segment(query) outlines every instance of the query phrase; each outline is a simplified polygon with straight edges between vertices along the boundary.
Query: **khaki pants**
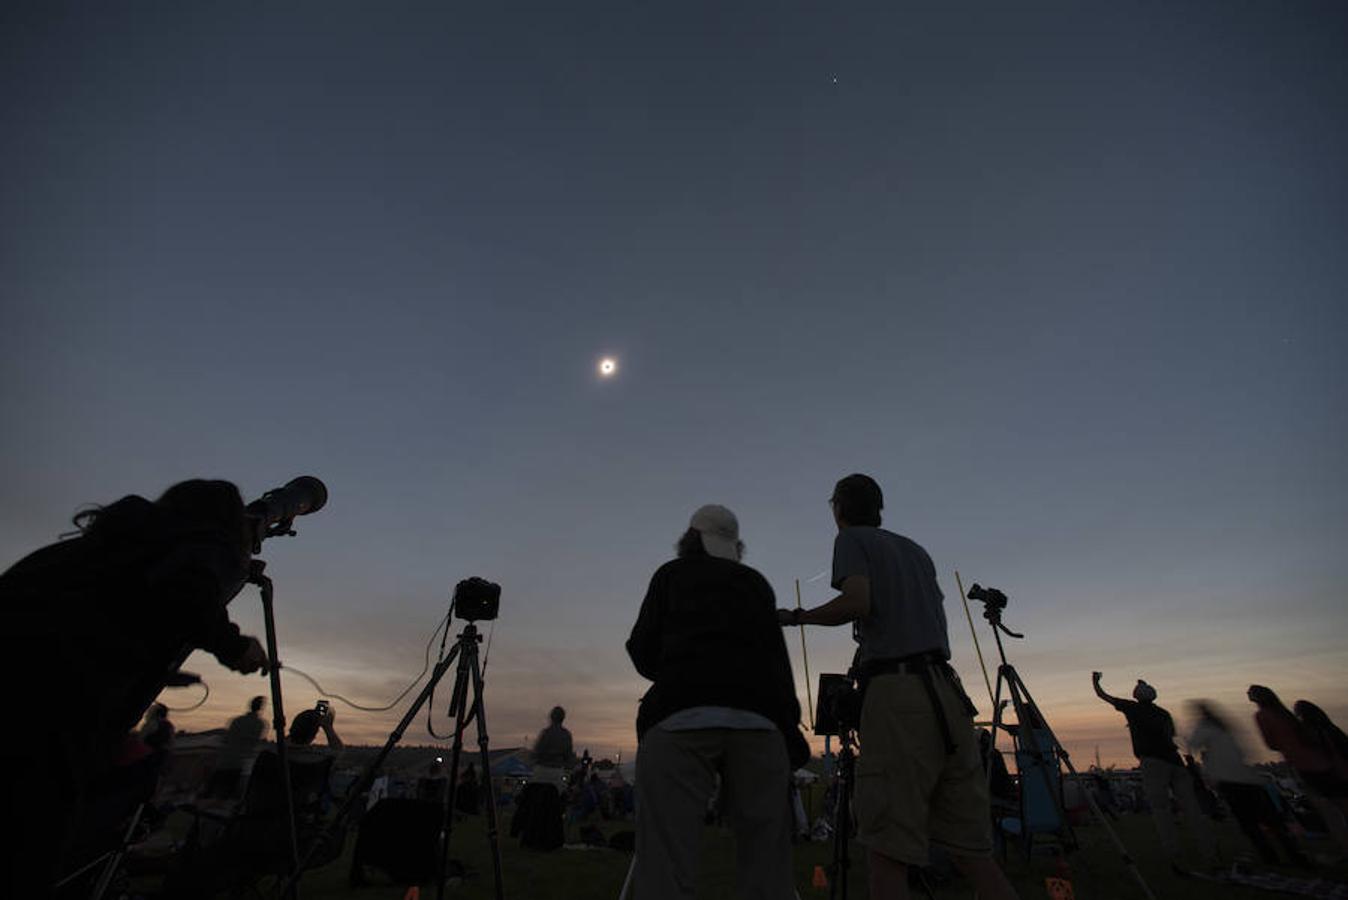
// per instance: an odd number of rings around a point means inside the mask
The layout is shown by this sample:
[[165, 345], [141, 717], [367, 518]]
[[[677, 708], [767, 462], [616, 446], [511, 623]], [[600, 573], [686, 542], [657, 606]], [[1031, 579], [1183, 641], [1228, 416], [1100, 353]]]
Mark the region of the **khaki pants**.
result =
[[636, 773], [637, 825], [635, 883], [637, 900], [694, 897], [704, 820], [718, 771], [723, 779], [720, 809], [735, 833], [738, 895], [745, 900], [786, 900], [793, 897], [789, 794], [790, 769], [783, 737], [775, 730], [704, 729], [670, 732], [654, 726], [645, 735], [639, 747]]
[[1140, 763], [1144, 792], [1150, 806], [1163, 851], [1174, 861], [1179, 856], [1179, 846], [1174, 816], [1171, 812], [1170, 795], [1172, 790], [1205, 862], [1211, 864], [1217, 861], [1215, 841], [1210, 824], [1199, 806], [1190, 774], [1183, 767], [1154, 758], [1141, 758]]

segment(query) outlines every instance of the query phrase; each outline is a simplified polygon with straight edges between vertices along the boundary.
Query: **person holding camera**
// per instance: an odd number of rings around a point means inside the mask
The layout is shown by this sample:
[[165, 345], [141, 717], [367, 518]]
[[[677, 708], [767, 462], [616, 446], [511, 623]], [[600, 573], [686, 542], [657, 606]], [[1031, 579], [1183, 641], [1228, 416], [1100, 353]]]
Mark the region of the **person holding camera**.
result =
[[973, 707], [951, 666], [943, 599], [929, 554], [916, 542], [881, 528], [882, 491], [871, 477], [855, 473], [838, 481], [829, 502], [838, 532], [834, 542], [832, 584], [841, 593], [820, 607], [777, 611], [781, 625], [851, 625], [858, 645], [852, 669], [863, 691], [859, 727], [862, 749], [857, 761], [854, 798], [858, 842], [868, 848], [870, 898], [908, 898], [908, 867], [926, 865], [931, 845], [946, 850], [983, 900], [1016, 898], [1015, 890], [991, 858], [990, 811], [987, 781], [973, 724]]
[[1184, 873], [1178, 862], [1179, 847], [1174, 815], [1171, 810], [1170, 796], [1172, 792], [1193, 832], [1206, 865], [1215, 866], [1218, 860], [1215, 840], [1207, 818], [1203, 815], [1191, 778], [1180, 757], [1174, 740], [1176, 732], [1173, 720], [1169, 712], [1155, 703], [1157, 693], [1154, 687], [1139, 678], [1133, 690], [1134, 701], [1109, 696], [1101, 686], [1102, 672], [1092, 672], [1092, 684], [1097, 696], [1123, 714], [1126, 718], [1134, 752], [1139, 760], [1144, 792], [1157, 829], [1162, 849], [1170, 859], [1172, 868], [1178, 873]]
[[699, 507], [676, 547], [677, 556], [654, 573], [626, 648], [638, 672], [654, 683], [641, 700], [637, 723], [639, 741], [636, 780], [637, 837], [634, 882], [640, 899], [693, 897], [704, 817], [719, 774], [722, 781], [721, 810], [736, 834], [739, 897], [779, 900], [793, 896], [790, 794], [791, 771], [808, 761], [809, 748], [799, 730], [800, 711], [784, 638], [774, 618], [775, 595], [763, 575], [740, 562], [744, 549], [735, 515], [721, 505]]

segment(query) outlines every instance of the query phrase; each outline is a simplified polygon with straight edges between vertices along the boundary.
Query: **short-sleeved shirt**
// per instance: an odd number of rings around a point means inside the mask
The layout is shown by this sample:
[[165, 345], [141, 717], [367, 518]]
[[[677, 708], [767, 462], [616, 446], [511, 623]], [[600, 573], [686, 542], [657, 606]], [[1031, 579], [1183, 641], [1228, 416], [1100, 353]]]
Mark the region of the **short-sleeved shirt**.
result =
[[859, 646], [854, 661], [858, 665], [878, 660], [903, 658], [919, 654], [935, 653], [948, 660], [950, 655], [942, 593], [937, 583], [934, 565], [926, 551], [914, 541], [880, 528], [858, 526], [842, 529], [835, 539], [831, 583], [837, 589], [848, 576], [861, 575], [869, 579], [871, 609], [867, 616], [854, 622], [853, 635]]
[[1121, 699], [1116, 699], [1109, 701], [1116, 709], [1125, 715], [1132, 742], [1133, 752], [1139, 759], [1152, 758], [1176, 765], [1182, 765], [1174, 740], [1175, 731], [1173, 721], [1168, 711], [1152, 703], [1144, 703]]

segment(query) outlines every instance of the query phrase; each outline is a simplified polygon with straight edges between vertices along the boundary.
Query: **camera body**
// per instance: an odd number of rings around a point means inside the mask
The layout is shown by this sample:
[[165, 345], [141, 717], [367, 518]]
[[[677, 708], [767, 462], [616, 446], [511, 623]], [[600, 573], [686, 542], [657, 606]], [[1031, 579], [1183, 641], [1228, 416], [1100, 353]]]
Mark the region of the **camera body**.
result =
[[856, 687], [848, 675], [821, 673], [819, 677], [814, 732], [816, 736], [835, 735], [859, 729], [863, 692]]
[[500, 585], [479, 577], [472, 577], [461, 581], [456, 585], [453, 596], [453, 604], [457, 617], [466, 621], [494, 620], [498, 617], [501, 591]]
[[320, 699], [315, 706], [315, 710], [321, 718], [325, 719], [328, 717], [330, 710], [330, 703], [325, 699]]
[[984, 603], [988, 610], [1000, 611], [1006, 609], [1008, 602], [1008, 597], [1001, 591], [994, 588], [984, 588], [975, 582], [969, 590], [967, 595], [968, 599]]

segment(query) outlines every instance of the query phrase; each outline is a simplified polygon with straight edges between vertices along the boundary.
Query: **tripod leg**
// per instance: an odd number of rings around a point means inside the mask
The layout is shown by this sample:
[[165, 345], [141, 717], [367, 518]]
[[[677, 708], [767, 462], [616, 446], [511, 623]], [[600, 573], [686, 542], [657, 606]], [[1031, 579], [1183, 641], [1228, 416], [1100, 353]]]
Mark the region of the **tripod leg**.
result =
[[287, 892], [284, 896], [298, 900], [298, 882], [301, 871], [297, 829], [290, 773], [286, 750], [285, 719], [280, 678], [280, 666], [277, 662], [278, 647], [273, 608], [273, 591], [271, 579], [262, 574], [258, 561], [254, 561], [253, 581], [259, 585], [263, 610], [268, 658], [271, 662], [269, 673], [277, 758], [281, 773], [282, 789], [284, 793], [291, 861], [294, 868], [291, 879], [287, 883]]
[[488, 790], [488, 841], [492, 856], [496, 900], [503, 900], [503, 888], [502, 860], [499, 839], [498, 819], [494, 791], [491, 782], [488, 733], [485, 718], [484, 683], [475, 653], [471, 660], [478, 742], [484, 781]]
[[[1051, 746], [1047, 755], [1037, 732], [1048, 730], [1040, 712], [1028, 695], [1017, 671], [1008, 664], [1008, 686], [1019, 724], [1019, 733], [1022, 749], [1028, 749], [1037, 766], [1045, 790], [1054, 805], [1063, 829], [1070, 837], [1073, 845], [1077, 844], [1076, 835], [1068, 820], [1062, 790], [1061, 777], [1052, 753], [1059, 748]], [[1027, 854], [1032, 843], [1033, 837], [1026, 822], [1025, 831]], [[1057, 783], [1048, 771], [1052, 764]]]
[[476, 660], [476, 636], [466, 630], [459, 642], [463, 649], [460, 655], [454, 685], [452, 690], [450, 711], [455, 717], [454, 732], [448, 776], [449, 780], [441, 832], [441, 845], [437, 870], [437, 900], [444, 900], [450, 842], [453, 826], [454, 805], [456, 801], [459, 766], [462, 750], [462, 738], [468, 711], [467, 694], [469, 683], [470, 660]]

